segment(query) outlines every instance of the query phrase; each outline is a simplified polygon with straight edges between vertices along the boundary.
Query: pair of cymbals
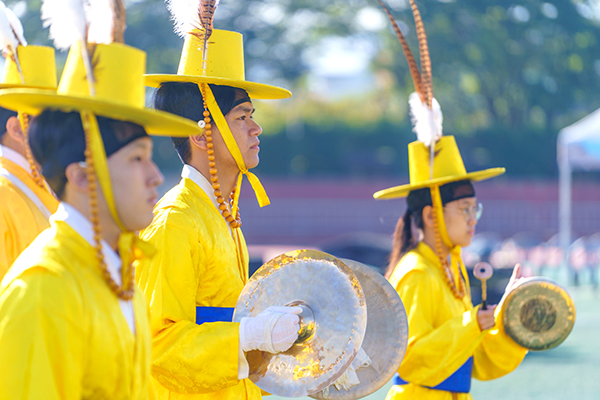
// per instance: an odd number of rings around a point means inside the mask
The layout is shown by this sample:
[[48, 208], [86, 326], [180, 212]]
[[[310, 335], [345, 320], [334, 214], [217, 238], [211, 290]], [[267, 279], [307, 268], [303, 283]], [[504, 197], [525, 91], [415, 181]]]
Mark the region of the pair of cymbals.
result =
[[[303, 310], [301, 314], [301, 328], [298, 341], [286, 352], [275, 354], [257, 351], [249, 352], [247, 358], [250, 368], [249, 378], [262, 389], [272, 394], [289, 397], [310, 396], [319, 399], [336, 399], [347, 400], [360, 398], [377, 390], [390, 380], [399, 367], [405, 352], [408, 338], [408, 325], [405, 311], [401, 301], [393, 287], [377, 272], [365, 265], [351, 260], [340, 260], [326, 253], [312, 250], [299, 250], [283, 254], [269, 261], [256, 272], [244, 288], [237, 303], [233, 320], [240, 321], [242, 317], [254, 316], [270, 306], [300, 305]], [[338, 390], [333, 384], [350, 366], [361, 346], [371, 360], [371, 364], [356, 371], [361, 383], [347, 390]]]

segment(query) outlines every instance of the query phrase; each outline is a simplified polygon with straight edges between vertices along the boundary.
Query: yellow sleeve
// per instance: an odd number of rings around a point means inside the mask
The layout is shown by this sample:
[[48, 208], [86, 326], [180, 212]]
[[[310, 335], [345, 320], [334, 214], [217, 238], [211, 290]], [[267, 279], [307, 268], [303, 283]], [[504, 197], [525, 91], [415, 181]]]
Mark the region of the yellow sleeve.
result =
[[506, 334], [503, 324], [503, 311], [501, 307], [497, 307], [495, 314], [495, 327], [488, 331], [481, 343], [474, 352], [474, 358], [473, 377], [480, 380], [489, 380], [501, 377], [511, 372], [518, 367], [527, 353], [527, 349], [519, 345], [511, 338]]
[[0, 361], [0, 391], [2, 398], [15, 399], [78, 400], [82, 398], [82, 374], [86, 364], [85, 333], [83, 328], [85, 319], [80, 296], [76, 293], [77, 289], [60, 277], [40, 268], [27, 271], [4, 288], [0, 294]]
[[407, 350], [402, 364], [398, 372], [401, 378], [411, 383], [431, 387], [438, 385], [451, 375], [467, 361], [485, 334], [480, 331], [476, 317], [477, 309], [473, 309], [446, 321], [438, 327], [434, 326], [436, 307], [444, 301], [443, 296], [439, 288], [428, 274], [420, 270], [412, 270], [403, 277], [398, 286], [397, 290], [404, 304], [407, 313], [409, 330], [409, 337]]
[[170, 390], [183, 393], [209, 393], [238, 384], [239, 324], [230, 322], [218, 322], [196, 325], [196, 293], [205, 258], [204, 251], [198, 242], [198, 234], [186, 216], [179, 212], [166, 211], [166, 215], [158, 216], [150, 227], [143, 232], [142, 238], [152, 244], [159, 252], [145, 265], [138, 269], [137, 282], [144, 292], [151, 311], [151, 327], [153, 339], [152, 376]]

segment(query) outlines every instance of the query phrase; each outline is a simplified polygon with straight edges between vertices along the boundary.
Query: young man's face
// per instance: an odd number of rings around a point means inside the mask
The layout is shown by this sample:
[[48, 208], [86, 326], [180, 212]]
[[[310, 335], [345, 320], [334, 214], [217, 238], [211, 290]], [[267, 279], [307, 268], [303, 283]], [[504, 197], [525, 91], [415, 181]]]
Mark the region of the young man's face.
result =
[[122, 222], [128, 231], [138, 231], [148, 226], [153, 218], [153, 209], [158, 198], [157, 188], [163, 181], [163, 177], [152, 159], [153, 141], [148, 137], [143, 137], [133, 141], [113, 154], [108, 159], [108, 165], [110, 172], [113, 194], [118, 214]]
[[[259, 163], [259, 145], [260, 141], [258, 137], [262, 132], [262, 129], [253, 119], [254, 108], [251, 102], [244, 102], [233, 108], [225, 117], [226, 121], [242, 155], [245, 164], [248, 169], [255, 168]], [[228, 150], [223, 140], [219, 130], [213, 123], [213, 135], [214, 147], [218, 168], [228, 167], [238, 169], [237, 165]], [[241, 97], [245, 96], [245, 92], [237, 91], [236, 100]]]

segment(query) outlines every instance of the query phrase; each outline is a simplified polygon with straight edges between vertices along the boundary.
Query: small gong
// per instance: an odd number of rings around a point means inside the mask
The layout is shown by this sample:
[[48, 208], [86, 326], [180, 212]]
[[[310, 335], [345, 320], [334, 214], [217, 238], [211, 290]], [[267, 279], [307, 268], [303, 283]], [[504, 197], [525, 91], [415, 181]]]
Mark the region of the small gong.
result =
[[575, 320], [575, 306], [572, 299], [566, 290], [551, 279], [540, 277], [525, 278], [510, 292], [505, 300], [503, 322], [506, 333], [517, 343], [531, 350], [538, 351], [554, 348], [564, 341], [572, 330]]

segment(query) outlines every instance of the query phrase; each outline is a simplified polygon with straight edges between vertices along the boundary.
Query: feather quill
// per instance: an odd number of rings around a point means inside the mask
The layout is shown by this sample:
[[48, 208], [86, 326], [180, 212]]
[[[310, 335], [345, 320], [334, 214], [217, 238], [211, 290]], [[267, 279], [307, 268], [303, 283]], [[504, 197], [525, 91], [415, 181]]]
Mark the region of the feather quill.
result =
[[[219, 0], [167, 0], [167, 7], [171, 14], [174, 21], [174, 31], [182, 38], [189, 34], [193, 34], [199, 39], [203, 41], [203, 69], [206, 70], [206, 63], [208, 40], [212, 34], [214, 14], [219, 3]], [[194, 30], [202, 30], [197, 32]]]
[[55, 47], [61, 50], [68, 50], [74, 43], [79, 42], [81, 48], [83, 61], [89, 88], [90, 95], [95, 96], [95, 81], [90, 57], [87, 46], [88, 42], [88, 31], [89, 23], [86, 12], [86, 0], [43, 0], [41, 11], [41, 15], [44, 27], [49, 27], [50, 37], [54, 41]]
[[426, 34], [421, 16], [417, 6], [414, 0], [410, 0], [411, 7], [415, 21], [416, 29], [419, 45], [419, 50], [421, 63], [422, 83], [422, 87], [424, 92], [425, 101], [431, 109], [432, 105], [433, 94], [432, 85], [431, 64]]
[[4, 3], [0, 3], [0, 48], [5, 52], [10, 55], [14, 54], [19, 42], [14, 33], [10, 25], [9, 19], [8, 19]]
[[6, 7], [4, 3], [0, 0], [0, 48], [5, 57], [10, 57], [16, 64], [22, 83], [25, 83], [24, 78], [19, 60], [17, 50], [19, 44], [26, 46], [27, 44], [23, 35], [23, 28], [21, 23], [14, 13], [10, 9]]
[[199, 29], [205, 29], [209, 38], [212, 32], [214, 13], [220, 0], [167, 0], [167, 7], [171, 14], [174, 22], [174, 30], [177, 35], [183, 38], [188, 34], [193, 34], [193, 31]]
[[203, 27], [206, 33], [205, 38], [205, 42], [211, 36], [213, 28], [213, 24], [214, 14], [218, 5], [219, 0], [201, 0], [200, 3], [199, 15], [202, 27]]
[[114, 3], [113, 6], [114, 11], [113, 14], [114, 21], [113, 26], [113, 41], [120, 43], [125, 43], [124, 39], [124, 35], [126, 27], [126, 12], [124, 2], [123, 0], [113, 0]]
[[5, 7], [6, 15], [8, 19], [13, 32], [18, 41], [21, 46], [27, 46], [27, 42], [24, 36], [24, 32], [22, 24], [20, 20], [10, 8]]
[[382, 6], [392, 25], [394, 31], [400, 43], [408, 63], [411, 74], [415, 87], [416, 92], [422, 94], [423, 94], [421, 73], [420, 72], [415, 59], [406, 40], [397, 24], [395, 20], [388, 9], [381, 0], [378, 0], [379, 4]]
[[124, 43], [125, 17], [125, 8], [122, 0], [95, 0], [88, 3], [86, 9], [86, 14], [88, 17], [88, 43], [103, 44], [109, 44], [115, 42]]
[[435, 155], [435, 145], [442, 136], [442, 129], [443, 117], [440, 105], [433, 96], [430, 56], [423, 22], [419, 11], [414, 0], [410, 0], [411, 8], [415, 21], [419, 47], [421, 70], [417, 67], [415, 59], [405, 39], [391, 14], [382, 1], [378, 0], [391, 22], [395, 32], [401, 44], [409, 65], [416, 91], [409, 96], [409, 105], [413, 130], [417, 135], [417, 139], [430, 149], [430, 177], [433, 177], [433, 163]]

